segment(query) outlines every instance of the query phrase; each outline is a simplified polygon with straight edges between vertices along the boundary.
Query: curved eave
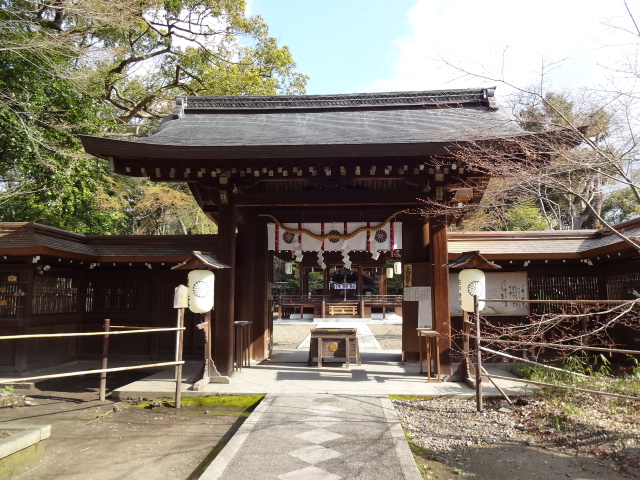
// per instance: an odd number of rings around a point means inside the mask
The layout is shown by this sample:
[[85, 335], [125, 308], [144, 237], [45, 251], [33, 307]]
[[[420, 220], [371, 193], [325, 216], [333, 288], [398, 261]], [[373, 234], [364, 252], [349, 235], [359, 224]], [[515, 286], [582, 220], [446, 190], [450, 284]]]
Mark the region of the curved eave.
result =
[[490, 147], [494, 149], [502, 147], [510, 151], [525, 151], [524, 145], [536, 146], [541, 150], [548, 151], [551, 143], [559, 143], [568, 148], [581, 143], [570, 135], [548, 132], [540, 134], [528, 134], [515, 137], [497, 138], [478, 140], [442, 142], [363, 144], [317, 144], [295, 145], [253, 145], [219, 146], [152, 144], [128, 140], [122, 140], [82, 135], [80, 137], [86, 152], [103, 159], [116, 158], [128, 159], [179, 160], [216, 160], [223, 161], [248, 160], [338, 158], [350, 157], [355, 158], [429, 156], [450, 156], [455, 154], [458, 149], [473, 147], [477, 148]]
[[449, 155], [452, 146], [451, 142], [416, 143], [402, 144], [351, 144], [283, 145], [194, 146], [155, 144], [147, 144], [138, 142], [80, 135], [80, 137], [86, 152], [98, 157], [106, 159], [110, 157], [123, 158], [182, 160], [215, 160], [284, 159], [366, 157]]
[[55, 257], [79, 261], [110, 264], [111, 263], [165, 263], [170, 264], [183, 262], [188, 255], [187, 253], [181, 254], [151, 254], [129, 255], [94, 255], [37, 245], [37, 246], [0, 248], [0, 256], [15, 257], [27, 257], [37, 255], [43, 257]]

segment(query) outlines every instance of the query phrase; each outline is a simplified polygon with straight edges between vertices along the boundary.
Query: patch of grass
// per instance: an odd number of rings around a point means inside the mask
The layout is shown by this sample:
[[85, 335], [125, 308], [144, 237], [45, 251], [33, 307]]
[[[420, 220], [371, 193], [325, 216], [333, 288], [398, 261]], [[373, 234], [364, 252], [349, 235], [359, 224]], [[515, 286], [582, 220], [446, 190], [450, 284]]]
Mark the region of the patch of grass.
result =
[[418, 400], [432, 400], [437, 397], [431, 396], [427, 396], [405, 395], [389, 395], [389, 398], [393, 400], [405, 401]]
[[[413, 456], [414, 460], [423, 480], [433, 480], [443, 478], [450, 478], [451, 474], [460, 474], [459, 469], [456, 473], [456, 468], [449, 467], [445, 464], [435, 460], [435, 455], [433, 451], [424, 448], [413, 442], [411, 436], [405, 431], [404, 433]], [[423, 398], [421, 397], [411, 397], [414, 398]], [[405, 398], [410, 396], [401, 396]]]
[[266, 395], [212, 395], [214, 396], [192, 397], [188, 397], [182, 398], [182, 404], [187, 405], [207, 407], [229, 407], [241, 409], [249, 411], [253, 411]]
[[577, 415], [581, 413], [581, 406], [575, 403], [571, 402], [564, 401], [563, 397], [555, 397], [549, 400], [549, 405], [553, 408], [559, 409], [564, 412], [568, 415]]
[[567, 372], [562, 372], [541, 366], [537, 366], [522, 363], [507, 366], [507, 371], [521, 378], [528, 380], [546, 383], [557, 384], [569, 383], [574, 382], [577, 377]]
[[[210, 395], [212, 396], [190, 397], [183, 397], [181, 400], [181, 406], [186, 407], [212, 409], [211, 414], [228, 414], [232, 413], [239, 416], [246, 416], [237, 414], [240, 412], [252, 412], [262, 400], [265, 395]], [[170, 398], [164, 397], [137, 403], [131, 406], [138, 408], [149, 408], [160, 407], [175, 408], [175, 401]]]
[[545, 416], [543, 420], [545, 425], [556, 430], [560, 432], [566, 432], [571, 430], [571, 422], [567, 414], [563, 412], [559, 413], [552, 413]]
[[21, 450], [3, 458], [0, 464], [0, 478], [8, 478], [14, 475], [22, 473], [26, 467], [40, 459], [44, 454], [44, 442], [38, 442]]
[[128, 406], [135, 408], [149, 409], [155, 407], [175, 407], [173, 400], [166, 397], [159, 398], [152, 400], [146, 400], [132, 403]]
[[[589, 357], [581, 355], [575, 355], [562, 360], [562, 367], [567, 370], [578, 373], [587, 377], [573, 375], [567, 372], [562, 372], [541, 366], [535, 366], [524, 364], [514, 364], [508, 367], [508, 371], [521, 378], [561, 386], [567, 386], [588, 389], [598, 391], [606, 391], [624, 395], [640, 397], [640, 367], [634, 366], [629, 371], [614, 375], [609, 361], [604, 355], [597, 355]], [[564, 397], [571, 396], [571, 390], [564, 390]]]

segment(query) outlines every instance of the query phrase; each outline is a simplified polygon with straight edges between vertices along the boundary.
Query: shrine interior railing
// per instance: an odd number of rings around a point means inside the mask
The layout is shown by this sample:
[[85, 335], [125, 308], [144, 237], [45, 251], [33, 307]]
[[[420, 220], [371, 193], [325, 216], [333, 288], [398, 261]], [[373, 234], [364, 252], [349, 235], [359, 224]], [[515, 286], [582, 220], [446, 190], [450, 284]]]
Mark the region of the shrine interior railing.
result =
[[328, 303], [351, 303], [363, 301], [367, 304], [378, 304], [401, 305], [402, 301], [402, 295], [361, 295], [356, 298], [346, 299], [347, 300], [338, 299], [325, 295], [281, 295], [275, 298], [275, 303], [283, 305], [286, 304], [318, 304], [324, 301]]

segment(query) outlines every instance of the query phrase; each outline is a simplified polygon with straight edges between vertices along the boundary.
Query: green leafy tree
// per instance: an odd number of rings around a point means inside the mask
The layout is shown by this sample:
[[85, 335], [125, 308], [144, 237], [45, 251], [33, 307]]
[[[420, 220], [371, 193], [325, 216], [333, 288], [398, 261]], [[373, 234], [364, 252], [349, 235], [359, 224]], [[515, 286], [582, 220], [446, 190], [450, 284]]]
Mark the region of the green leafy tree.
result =
[[[297, 73], [289, 49], [277, 45], [261, 17], [246, 17], [244, 0], [83, 0], [30, 1], [20, 0], [0, 0], [0, 220], [39, 221], [80, 232], [122, 233], [141, 228], [146, 231], [188, 231], [208, 228], [195, 219], [187, 219], [183, 186], [160, 191], [151, 183], [124, 179], [109, 173], [103, 163], [84, 154], [76, 137], [78, 133], [105, 135], [143, 135], [150, 132], [162, 116], [172, 110], [172, 101], [175, 95], [303, 93], [307, 77]], [[147, 198], [161, 198], [168, 201], [157, 203], [157, 212], [150, 212], [151, 204]], [[176, 205], [181, 205], [182, 216], [176, 213]], [[143, 204], [137, 208], [131, 202], [139, 201]], [[163, 221], [168, 223], [164, 228], [157, 225]], [[190, 208], [198, 210], [194, 201]]]
[[[543, 176], [535, 178], [533, 185], [529, 182], [514, 184], [525, 190], [535, 187], [538, 202], [545, 214], [553, 218], [553, 224], [559, 228], [572, 229], [589, 228], [596, 225], [606, 196], [606, 188], [615, 172], [611, 166], [603, 164], [599, 154], [586, 145], [568, 151], [558, 152], [555, 161], [540, 170]], [[582, 99], [580, 104], [567, 93], [547, 92], [543, 94], [523, 93], [516, 95], [513, 107], [514, 113], [518, 121], [525, 130], [539, 132], [570, 129], [575, 125], [580, 125], [579, 130], [587, 142], [597, 146], [601, 149], [607, 149], [606, 142], [612, 116], [602, 108]], [[525, 196], [531, 196], [532, 191], [524, 191]]]
[[129, 214], [132, 225], [131, 230], [133, 234], [208, 234], [217, 232], [216, 225], [211, 222], [199, 208], [194, 208], [194, 200], [185, 184], [156, 184], [146, 181], [136, 182], [132, 204]]
[[[113, 179], [104, 164], [95, 161], [83, 153], [76, 133], [96, 133], [98, 129], [92, 99], [77, 89], [75, 82], [51, 74], [34, 66], [42, 57], [42, 52], [34, 55], [28, 50], [17, 52], [5, 49], [0, 51], [0, 216], [3, 221], [39, 221], [62, 228], [81, 232], [112, 233], [120, 231], [126, 223], [120, 208], [124, 205], [112, 189]], [[50, 52], [49, 61], [63, 64], [69, 60], [63, 55]]]
[[542, 230], [546, 230], [550, 227], [547, 219], [533, 198], [524, 198], [512, 205], [505, 211], [503, 216], [504, 220], [504, 227], [500, 230], [517, 231]]
[[629, 187], [612, 192], [605, 200], [602, 211], [604, 218], [608, 221], [614, 223], [618, 223], [640, 216], [640, 203], [635, 196], [634, 192]]

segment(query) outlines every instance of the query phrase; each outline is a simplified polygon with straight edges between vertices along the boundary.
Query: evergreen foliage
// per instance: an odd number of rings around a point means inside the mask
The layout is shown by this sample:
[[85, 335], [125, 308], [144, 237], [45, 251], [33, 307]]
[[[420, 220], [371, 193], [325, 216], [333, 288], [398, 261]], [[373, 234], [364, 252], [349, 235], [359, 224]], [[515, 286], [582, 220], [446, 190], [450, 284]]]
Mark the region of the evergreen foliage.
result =
[[201, 212], [183, 185], [161, 186], [112, 174], [103, 162], [85, 154], [76, 135], [126, 136], [150, 134], [162, 116], [170, 112], [175, 95], [205, 95], [303, 93], [307, 77], [295, 71], [296, 66], [287, 47], [280, 47], [261, 17], [246, 16], [244, 0], [100, 0], [40, 2], [20, 0], [0, 0], [0, 221], [37, 221], [81, 233], [111, 234], [122, 233], [209, 233], [216, 228]]

